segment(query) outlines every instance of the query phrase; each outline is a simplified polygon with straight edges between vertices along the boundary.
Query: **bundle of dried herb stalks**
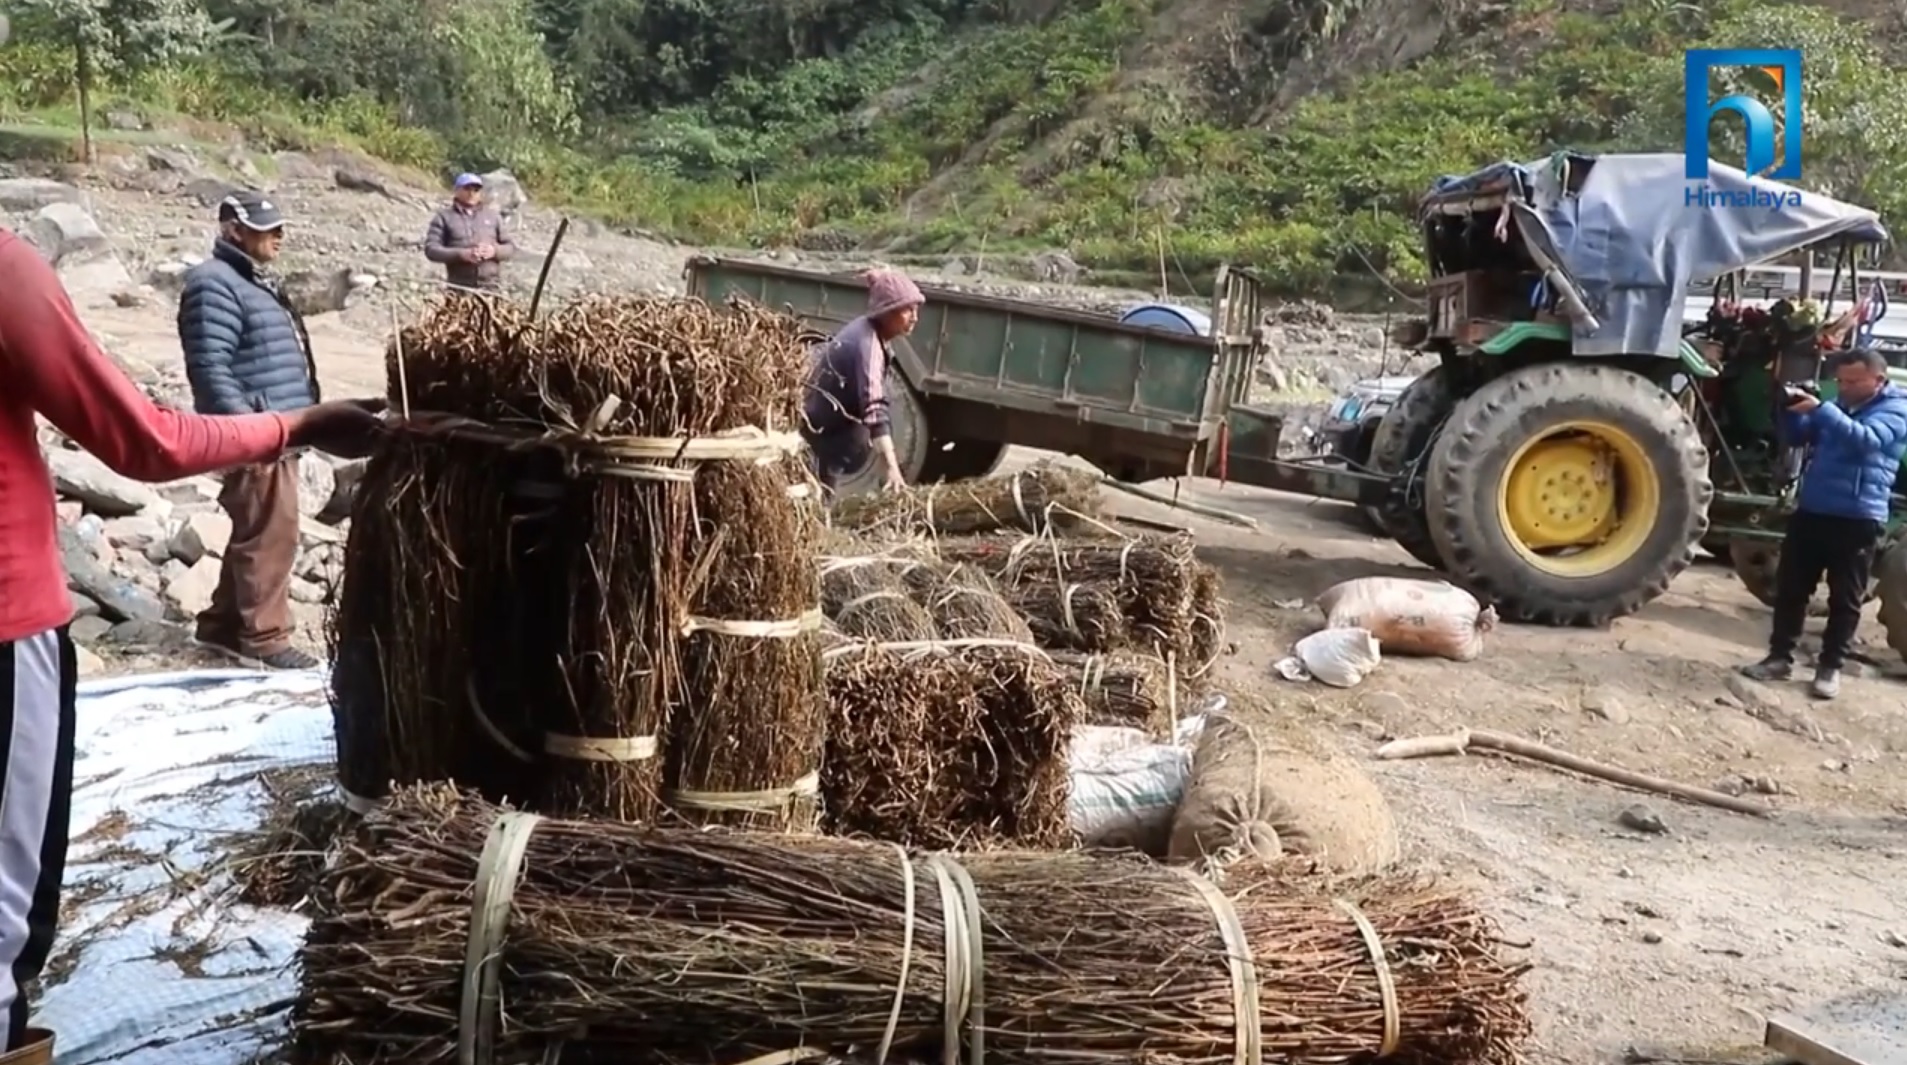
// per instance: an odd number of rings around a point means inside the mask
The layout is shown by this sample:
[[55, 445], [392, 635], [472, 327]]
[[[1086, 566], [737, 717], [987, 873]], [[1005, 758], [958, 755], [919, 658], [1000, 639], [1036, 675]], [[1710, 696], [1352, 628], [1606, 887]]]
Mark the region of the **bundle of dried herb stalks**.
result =
[[1184, 680], [1178, 676], [1175, 666], [1150, 655], [1129, 653], [1095, 654], [1057, 652], [1052, 656], [1080, 692], [1086, 705], [1086, 724], [1140, 728], [1157, 739], [1172, 735], [1181, 700], [1188, 692]]
[[[1187, 673], [1198, 671], [1208, 659], [1199, 656], [1216, 648], [1219, 638], [1196, 623], [1203, 609], [1218, 614], [1216, 573], [1197, 561], [1191, 536], [1171, 535], [1121, 539], [1058, 539], [1046, 537], [950, 539], [939, 542], [938, 551], [944, 559], [976, 565], [994, 575], [1013, 593], [1040, 588], [1040, 595], [1057, 605], [1059, 593], [1050, 589], [1078, 585], [1104, 588], [1114, 594], [1127, 625], [1127, 645], [1152, 651], [1162, 658], [1172, 654]], [[1077, 639], [1059, 646], [1086, 651], [1110, 650], [1121, 644]]]
[[347, 550], [343, 594], [333, 628], [339, 664], [333, 679], [342, 779], [357, 794], [375, 798], [388, 782], [449, 780], [546, 810], [640, 821], [658, 816], [667, 790], [690, 819], [795, 824], [811, 821], [821, 726], [818, 589], [813, 563], [820, 516], [799, 498], [806, 470], [794, 456], [805, 357], [794, 320], [739, 303], [722, 312], [698, 301], [589, 297], [540, 320], [498, 298], [457, 295], [441, 301], [395, 340], [386, 358], [393, 408], [407, 413], [392, 443], [372, 459]]
[[[419, 1065], [457, 1060], [461, 1014], [493, 1042], [497, 1060], [536, 1061], [556, 1042], [595, 1060], [726, 1063], [800, 1046], [844, 1056], [937, 1058], [984, 1037], [986, 1059], [1006, 1065], [1061, 1065], [1082, 1060], [1154, 1060], [1203, 1065], [1266, 1061], [1328, 1065], [1382, 1058], [1411, 1065], [1511, 1065], [1530, 1030], [1518, 966], [1505, 959], [1493, 924], [1456, 891], [1400, 879], [1321, 885], [1295, 881], [1280, 865], [1241, 863], [1228, 870], [1224, 887], [1142, 860], [1078, 853], [911, 854], [892, 845], [811, 838], [500, 818], [498, 808], [440, 787], [403, 791], [350, 841], [320, 887], [294, 1012], [299, 1058]], [[472, 888], [485, 854], [513, 836], [523, 848], [489, 883], [499, 918], [473, 921]], [[495, 997], [466, 1003], [467, 971]]]
[[821, 563], [822, 608], [838, 630], [852, 638], [883, 642], [924, 641], [936, 639], [937, 632], [932, 615], [909, 594], [899, 574], [902, 567], [913, 564], [906, 559], [873, 555], [828, 558]]
[[1013, 530], [1032, 533], [1076, 527], [1100, 511], [1099, 473], [1061, 466], [1048, 461], [1017, 472], [958, 482], [911, 487], [902, 491], [850, 497], [837, 501], [832, 508], [834, 524], [840, 528], [891, 534], [961, 535]]
[[832, 653], [828, 665], [829, 726], [822, 776], [824, 826], [831, 834], [860, 836], [923, 847], [948, 847], [1004, 843], [1036, 847], [1069, 846], [1067, 750], [1072, 729], [1083, 713], [1083, 702], [1061, 672], [1037, 652], [984, 646], [894, 652], [871, 647]]

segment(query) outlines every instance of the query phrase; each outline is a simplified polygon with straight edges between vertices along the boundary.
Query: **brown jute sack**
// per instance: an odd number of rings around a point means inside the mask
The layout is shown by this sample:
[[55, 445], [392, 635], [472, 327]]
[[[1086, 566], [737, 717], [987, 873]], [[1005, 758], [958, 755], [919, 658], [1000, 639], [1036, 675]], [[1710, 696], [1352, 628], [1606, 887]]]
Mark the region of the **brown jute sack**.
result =
[[1394, 863], [1400, 854], [1396, 826], [1387, 802], [1368, 775], [1350, 762], [1300, 753], [1274, 743], [1268, 736], [1227, 717], [1209, 720], [1195, 752], [1191, 781], [1175, 815], [1168, 851], [1170, 860], [1193, 861], [1205, 858], [1305, 856], [1332, 873], [1374, 874]]
[[1484, 608], [1472, 594], [1447, 582], [1389, 577], [1369, 577], [1338, 583], [1319, 596], [1316, 602], [1325, 617], [1327, 628], [1362, 628], [1372, 633], [1385, 655], [1434, 656], [1459, 661], [1472, 661], [1483, 652], [1483, 635], [1493, 628], [1498, 618], [1493, 608]]

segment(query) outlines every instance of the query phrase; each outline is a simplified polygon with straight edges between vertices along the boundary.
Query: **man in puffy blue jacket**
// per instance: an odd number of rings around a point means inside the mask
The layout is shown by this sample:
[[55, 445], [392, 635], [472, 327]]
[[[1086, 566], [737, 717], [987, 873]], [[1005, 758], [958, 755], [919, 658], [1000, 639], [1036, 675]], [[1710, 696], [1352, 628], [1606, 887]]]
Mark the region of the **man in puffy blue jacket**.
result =
[[[266, 411], [288, 412], [311, 406], [320, 400], [316, 370], [303, 322], [284, 298], [267, 265], [278, 257], [286, 221], [274, 202], [257, 193], [243, 190], [226, 197], [219, 206], [220, 233], [211, 258], [187, 271], [178, 314], [178, 326], [196, 409], [200, 414], [235, 415]], [[289, 601], [290, 580], [299, 542], [298, 455], [291, 452], [274, 462], [226, 470], [220, 502], [233, 524], [211, 605], [197, 617], [197, 639], [278, 669], [311, 668], [317, 660], [291, 646], [294, 627]]]
[[1829, 595], [1829, 614], [1810, 692], [1815, 698], [1832, 699], [1839, 693], [1839, 675], [1859, 622], [1873, 561], [1889, 515], [1890, 500], [1907, 441], [1907, 393], [1888, 382], [1886, 362], [1878, 353], [1860, 348], [1838, 358], [1835, 368], [1839, 396], [1830, 404], [1804, 392], [1793, 391], [1785, 420], [1792, 438], [1808, 449], [1796, 510], [1789, 520], [1779, 558], [1773, 626], [1767, 658], [1742, 670], [1749, 678], [1765, 681], [1785, 680], [1793, 674], [1793, 656], [1813, 593], [1825, 573]]

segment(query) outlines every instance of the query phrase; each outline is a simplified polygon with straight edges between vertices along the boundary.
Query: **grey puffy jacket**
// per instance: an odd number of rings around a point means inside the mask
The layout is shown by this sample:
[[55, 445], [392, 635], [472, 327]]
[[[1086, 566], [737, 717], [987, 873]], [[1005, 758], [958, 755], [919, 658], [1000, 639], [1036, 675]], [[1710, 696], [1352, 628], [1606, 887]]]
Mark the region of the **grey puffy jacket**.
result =
[[319, 402], [316, 368], [302, 321], [275, 291], [260, 281], [255, 264], [240, 248], [222, 239], [215, 243], [213, 257], [187, 271], [178, 313], [178, 327], [196, 411], [207, 415], [296, 410]]

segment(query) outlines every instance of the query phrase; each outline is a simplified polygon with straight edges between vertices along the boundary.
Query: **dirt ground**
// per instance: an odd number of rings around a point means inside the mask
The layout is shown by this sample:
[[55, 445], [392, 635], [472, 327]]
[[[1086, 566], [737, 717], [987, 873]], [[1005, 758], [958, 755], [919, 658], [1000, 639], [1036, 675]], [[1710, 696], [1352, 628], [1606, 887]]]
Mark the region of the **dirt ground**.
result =
[[[1310, 599], [1343, 578], [1381, 574], [1428, 575], [1396, 547], [1360, 531], [1349, 507], [1200, 481], [1187, 489], [1191, 498], [1248, 515], [1261, 527], [1246, 531], [1114, 494], [1115, 509], [1188, 525], [1224, 576], [1235, 655], [1221, 661], [1220, 682], [1271, 699], [1283, 728], [1361, 759], [1396, 806], [1408, 860], [1477, 883], [1513, 941], [1529, 943], [1539, 1045], [1531, 1059], [1565, 1063], [1619, 1061], [1633, 1049], [1672, 1058], [1753, 1060], [1765, 1018], [1858, 987], [1907, 979], [1907, 908], [1899, 900], [1907, 863], [1907, 672], [1894, 664], [1863, 666], [1834, 704], [1809, 704], [1799, 685], [1758, 689], [1731, 680], [1731, 667], [1758, 656], [1769, 618], [1722, 567], [1698, 564], [1646, 610], [1601, 632], [1502, 626], [1476, 663], [1389, 659], [1358, 688], [1346, 691], [1279, 681], [1270, 668], [1296, 638], [1320, 625]], [[1687, 783], [1763, 795], [1781, 814], [1768, 820], [1712, 810], [1487, 756], [1379, 763], [1368, 756], [1386, 738], [1446, 732], [1461, 726], [1507, 731], [1588, 757]], [[318, 321], [313, 328], [328, 396], [382, 392], [381, 339], [339, 321]], [[170, 322], [147, 309], [89, 313], [93, 325], [154, 361], [177, 358]], [[1647, 834], [1619, 824], [1618, 814], [1639, 802], [1655, 812], [1666, 831]], [[1888, 653], [1870, 617], [1862, 648], [1884, 664]]]

